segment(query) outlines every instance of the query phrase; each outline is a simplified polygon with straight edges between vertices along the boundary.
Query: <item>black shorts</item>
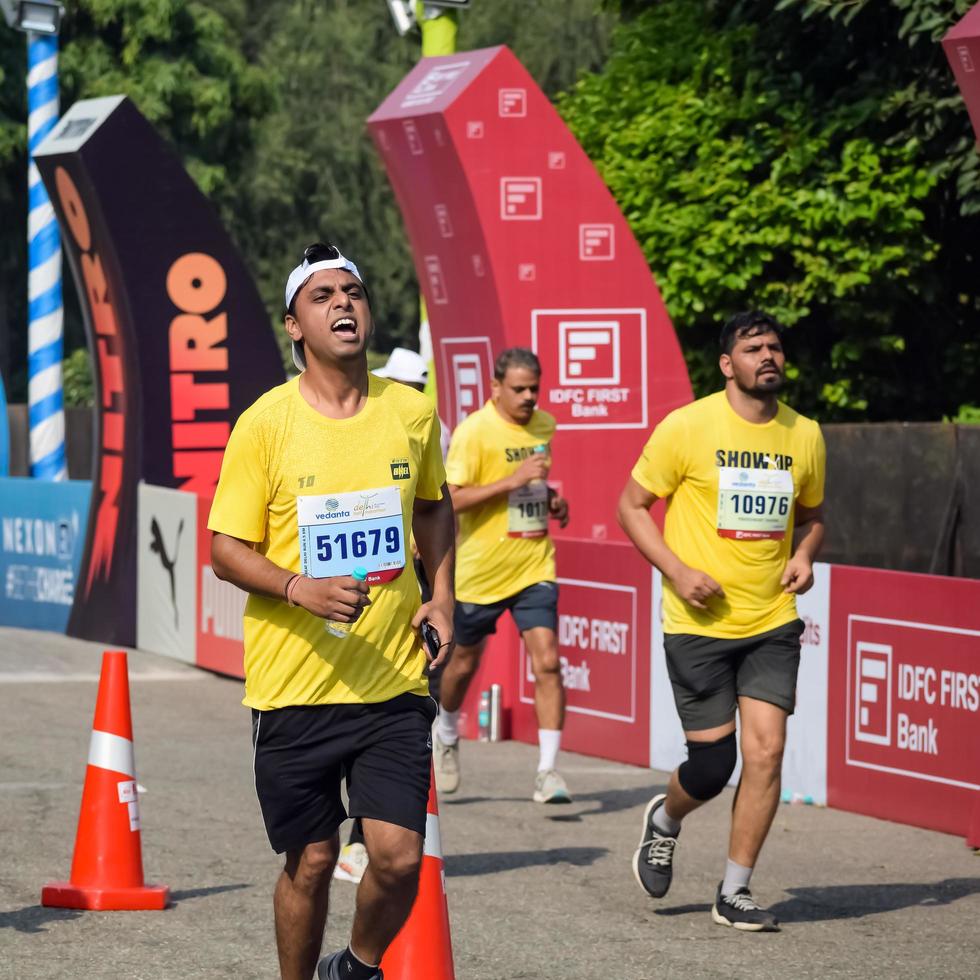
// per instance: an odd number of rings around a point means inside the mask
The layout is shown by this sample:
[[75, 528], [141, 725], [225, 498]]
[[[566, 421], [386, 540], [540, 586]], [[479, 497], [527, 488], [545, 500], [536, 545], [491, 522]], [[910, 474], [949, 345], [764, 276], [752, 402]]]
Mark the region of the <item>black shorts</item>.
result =
[[351, 817], [377, 819], [413, 830], [424, 836], [430, 777], [431, 726], [436, 714], [436, 703], [429, 697], [407, 693], [382, 703], [299, 706], [252, 712], [253, 764], [256, 790], [270, 843], [276, 852], [299, 850], [311, 843], [331, 839], [347, 815], [341, 796], [341, 780], [346, 777]]
[[548, 581], [532, 585], [509, 597], [491, 604], [456, 602], [454, 620], [455, 642], [459, 644], [469, 646], [477, 644], [486, 637], [496, 632], [496, 623], [505, 610], [509, 610], [520, 632], [537, 627], [545, 627], [557, 632], [557, 606], [559, 590], [556, 582]]
[[792, 714], [795, 707], [796, 684], [800, 658], [800, 640], [804, 627], [803, 621], [798, 619], [772, 630], [743, 639], [731, 640], [688, 634], [667, 634], [664, 639], [668, 674], [673, 688], [675, 702], [684, 731], [700, 731], [723, 725], [735, 718], [737, 697], [746, 696], [773, 704]]

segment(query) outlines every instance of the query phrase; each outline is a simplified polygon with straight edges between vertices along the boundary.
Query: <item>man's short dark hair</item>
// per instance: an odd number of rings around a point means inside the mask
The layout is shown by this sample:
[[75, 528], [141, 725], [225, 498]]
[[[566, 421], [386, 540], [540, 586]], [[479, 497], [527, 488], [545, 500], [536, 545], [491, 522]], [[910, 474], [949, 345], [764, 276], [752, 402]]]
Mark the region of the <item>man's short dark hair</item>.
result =
[[722, 328], [719, 340], [721, 352], [730, 355], [737, 340], [760, 334], [773, 333], [782, 341], [785, 331], [783, 325], [774, 317], [762, 311], [754, 310], [734, 314]]
[[510, 367], [525, 368], [540, 376], [541, 372], [540, 361], [531, 349], [519, 347], [512, 347], [503, 351], [497, 358], [494, 365], [494, 376], [497, 381], [503, 381], [507, 371]]
[[[342, 253], [336, 246], [330, 243], [313, 242], [304, 249], [303, 258], [311, 264], [317, 262], [334, 260], [340, 257]], [[301, 290], [297, 290], [289, 307], [285, 310], [285, 314], [295, 317], [295, 306], [296, 298]], [[367, 288], [361, 283], [366, 298], [370, 307], [370, 299]]]

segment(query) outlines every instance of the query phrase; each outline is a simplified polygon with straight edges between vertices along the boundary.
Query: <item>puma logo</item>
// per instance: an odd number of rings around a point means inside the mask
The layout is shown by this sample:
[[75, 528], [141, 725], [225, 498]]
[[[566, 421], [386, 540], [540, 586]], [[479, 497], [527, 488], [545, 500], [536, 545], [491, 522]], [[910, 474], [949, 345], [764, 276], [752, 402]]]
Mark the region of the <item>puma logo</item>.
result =
[[150, 528], [153, 539], [150, 546], [150, 550], [158, 555], [164, 570], [168, 573], [170, 580], [171, 597], [174, 609], [175, 626], [179, 631], [179, 613], [176, 601], [175, 586], [175, 568], [179, 552], [179, 544], [185, 520], [180, 520], [177, 531], [173, 558], [169, 558], [159, 523], [156, 518], [152, 518]]

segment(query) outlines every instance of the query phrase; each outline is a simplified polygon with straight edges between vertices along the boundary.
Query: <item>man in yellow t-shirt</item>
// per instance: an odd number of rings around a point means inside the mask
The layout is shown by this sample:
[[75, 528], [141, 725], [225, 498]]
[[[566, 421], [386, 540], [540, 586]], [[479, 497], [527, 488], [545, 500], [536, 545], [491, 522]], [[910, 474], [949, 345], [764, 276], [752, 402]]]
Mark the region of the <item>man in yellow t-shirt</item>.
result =
[[549, 519], [557, 519], [563, 528], [568, 522], [568, 505], [546, 482], [551, 460], [549, 445], [555, 430], [555, 418], [536, 408], [541, 370], [536, 354], [522, 347], [505, 350], [495, 362], [491, 401], [462, 421], [453, 434], [447, 459], [447, 480], [459, 522], [455, 628], [457, 645], [440, 681], [440, 710], [433, 753], [439, 791], [453, 793], [459, 784], [458, 713], [487, 641], [503, 611], [509, 610], [526, 645], [535, 675], [535, 704], [539, 726], [539, 764], [532, 798], [539, 803], [570, 802], [567, 786], [556, 768], [565, 704], [557, 641], [557, 587], [554, 546], [548, 534]]
[[[271, 845], [287, 857], [273, 896], [282, 980], [357, 980], [379, 978], [382, 955], [407, 918], [416, 894], [425, 828], [431, 757], [430, 728], [435, 712], [425, 676], [427, 658], [416, 632], [427, 622], [441, 638], [432, 644], [433, 665], [445, 659], [452, 647], [454, 528], [433, 406], [423, 394], [368, 374], [366, 349], [374, 327], [367, 292], [357, 268], [332, 245], [311, 245], [287, 282], [285, 323], [300, 376], [266, 393], [241, 415], [228, 442], [209, 520], [214, 573], [249, 593], [244, 616], [245, 704], [252, 709], [255, 784]], [[317, 963], [325, 925], [329, 886], [339, 849], [338, 828], [347, 815], [341, 797], [341, 779], [347, 780], [350, 815], [361, 820], [370, 863], [360, 883], [350, 945]], [[421, 605], [408, 539], [413, 532], [432, 587], [432, 600]]]
[[[665, 895], [671, 882], [673, 855], [683, 817], [723, 790], [736, 765], [735, 718], [739, 713], [743, 767], [734, 802], [727, 867], [712, 909], [713, 921], [747, 931], [777, 931], [776, 917], [753, 899], [748, 884], [780, 799], [780, 776], [787, 718], [794, 710], [802, 624], [797, 615], [795, 598], [813, 584], [812, 566], [822, 542], [825, 448], [818, 425], [777, 401], [786, 376], [782, 326], [771, 316], [755, 311], [732, 316], [721, 332], [720, 368], [726, 381], [724, 390], [672, 412], [654, 430], [620, 498], [619, 521], [637, 548], [664, 575], [664, 630], [668, 672], [688, 747], [688, 759], [671, 776], [667, 793], [652, 798], [644, 814], [641, 842], [633, 857], [634, 874], [641, 887], [654, 898]], [[662, 536], [649, 512], [655, 500], [666, 499], [666, 517]]]

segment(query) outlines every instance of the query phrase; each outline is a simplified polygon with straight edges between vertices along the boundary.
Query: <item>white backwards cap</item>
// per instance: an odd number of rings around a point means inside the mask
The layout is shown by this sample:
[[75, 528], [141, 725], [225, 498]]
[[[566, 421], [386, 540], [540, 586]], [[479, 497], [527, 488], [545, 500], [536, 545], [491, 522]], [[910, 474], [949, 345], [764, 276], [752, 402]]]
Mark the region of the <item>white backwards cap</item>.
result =
[[[301, 288], [315, 272], [325, 269], [345, 269], [364, 283], [356, 265], [337, 250], [337, 258], [322, 260], [311, 263], [305, 258], [301, 264], [294, 268], [288, 277], [285, 289], [285, 308], [289, 310], [293, 300]], [[292, 341], [292, 355], [294, 364], [298, 370], [302, 371], [306, 369], [305, 354], [301, 343]]]
[[402, 347], [396, 347], [391, 352], [387, 362], [384, 366], [373, 371], [376, 376], [411, 384], [425, 384], [428, 379], [428, 366], [419, 353]]

